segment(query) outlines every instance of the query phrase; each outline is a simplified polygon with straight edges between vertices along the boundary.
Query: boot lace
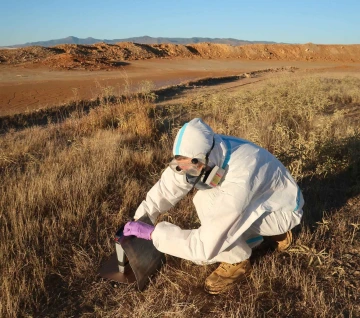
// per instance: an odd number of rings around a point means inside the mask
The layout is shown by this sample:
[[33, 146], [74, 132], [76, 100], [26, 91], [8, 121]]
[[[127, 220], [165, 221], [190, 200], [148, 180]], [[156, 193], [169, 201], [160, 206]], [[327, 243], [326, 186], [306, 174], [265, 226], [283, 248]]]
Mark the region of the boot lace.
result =
[[236, 264], [222, 263], [221, 263], [219, 267], [225, 271], [227, 271], [233, 267], [237, 266], [239, 264], [234, 263]]

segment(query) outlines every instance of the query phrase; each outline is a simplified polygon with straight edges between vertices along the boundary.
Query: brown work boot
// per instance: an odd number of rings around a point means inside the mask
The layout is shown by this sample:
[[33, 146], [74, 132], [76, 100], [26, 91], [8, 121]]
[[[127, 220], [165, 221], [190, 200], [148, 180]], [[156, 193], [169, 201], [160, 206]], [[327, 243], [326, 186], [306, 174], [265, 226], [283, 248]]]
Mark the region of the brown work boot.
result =
[[290, 229], [289, 231], [283, 234], [272, 236], [270, 237], [272, 241], [273, 241], [277, 243], [277, 247], [276, 250], [280, 252], [287, 250], [291, 245], [292, 243], [292, 233]]
[[252, 269], [251, 264], [249, 259], [235, 264], [221, 263], [219, 267], [209, 275], [205, 281], [204, 290], [210, 294], [219, 294], [224, 292], [234, 285], [234, 283], [245, 279], [250, 275]]

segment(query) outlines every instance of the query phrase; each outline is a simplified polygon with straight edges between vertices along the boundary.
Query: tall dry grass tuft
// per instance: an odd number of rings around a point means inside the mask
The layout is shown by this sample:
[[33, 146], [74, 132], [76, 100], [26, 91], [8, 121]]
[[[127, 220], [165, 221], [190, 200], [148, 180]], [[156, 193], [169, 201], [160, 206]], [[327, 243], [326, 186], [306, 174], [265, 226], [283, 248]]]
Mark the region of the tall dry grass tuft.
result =
[[[359, 251], [359, 216], [356, 212], [360, 203], [359, 166], [360, 138], [356, 116], [346, 116], [355, 112], [360, 101], [359, 80], [353, 78], [335, 79], [305, 77], [276, 79], [258, 91], [239, 90], [236, 94], [199, 95], [178, 106], [168, 106], [166, 110], [156, 107], [150, 84], [146, 82], [138, 95], [119, 100], [115, 105], [103, 98], [104, 104], [85, 113], [79, 109], [61, 123], [15, 131], [0, 136], [1, 195], [0, 200], [0, 315], [6, 317], [59, 317], [80, 316], [113, 317], [302, 317], [359, 316], [356, 273]], [[166, 264], [144, 293], [138, 293], [133, 286], [121, 286], [117, 289], [96, 275], [98, 267], [113, 251], [112, 237], [119, 225], [131, 217], [148, 190], [159, 178], [170, 157], [173, 137], [183, 122], [195, 116], [203, 117], [217, 132], [249, 139], [267, 148], [284, 162], [302, 186], [306, 201], [304, 222], [298, 233], [293, 251], [283, 254], [270, 254], [254, 259], [254, 272], [250, 279], [223, 295], [212, 297], [203, 292], [202, 283], [215, 266], [200, 266], [169, 256]], [[199, 220], [192, 206], [191, 195], [180, 202], [176, 208], [161, 217], [185, 228], [199, 227]]]

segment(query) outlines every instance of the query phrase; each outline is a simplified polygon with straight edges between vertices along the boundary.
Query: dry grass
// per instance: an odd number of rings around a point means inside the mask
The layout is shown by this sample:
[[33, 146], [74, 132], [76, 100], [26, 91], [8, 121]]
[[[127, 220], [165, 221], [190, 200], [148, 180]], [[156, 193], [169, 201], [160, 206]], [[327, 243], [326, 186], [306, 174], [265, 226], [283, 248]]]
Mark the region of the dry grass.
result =
[[[198, 96], [179, 106], [169, 106], [165, 109], [156, 108], [147, 82], [140, 96], [110, 104], [104, 95], [105, 104], [86, 113], [80, 108], [73, 112], [71, 117], [60, 123], [8, 132], [0, 137], [1, 196], [0, 201], [0, 315], [4, 317], [271, 317], [359, 317], [359, 242], [360, 142], [358, 117], [345, 115], [354, 112], [360, 102], [359, 80], [354, 78], [334, 79], [308, 77], [297, 79], [282, 78], [274, 80], [259, 91], [241, 91], [231, 95]], [[254, 272], [250, 279], [223, 295], [215, 297], [205, 294], [201, 286], [214, 266], [199, 266], [168, 255], [167, 263], [143, 293], [138, 293], [133, 286], [112, 287], [110, 283], [99, 278], [96, 273], [102, 261], [113, 252], [112, 236], [119, 225], [131, 216], [170, 158], [172, 141], [177, 128], [185, 121], [196, 116], [203, 117], [217, 132], [247, 138], [269, 149], [286, 164], [303, 188], [306, 201], [304, 222], [298, 232], [295, 246], [286, 254], [253, 255]], [[197, 227], [199, 222], [189, 196], [180, 202], [176, 210], [162, 217], [184, 227]]]

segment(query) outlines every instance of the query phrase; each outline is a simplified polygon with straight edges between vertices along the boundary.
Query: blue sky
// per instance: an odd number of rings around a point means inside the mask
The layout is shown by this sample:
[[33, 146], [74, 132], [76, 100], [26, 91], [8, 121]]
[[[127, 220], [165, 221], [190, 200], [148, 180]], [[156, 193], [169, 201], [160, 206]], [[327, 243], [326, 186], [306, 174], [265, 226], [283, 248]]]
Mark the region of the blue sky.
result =
[[63, 38], [71, 35], [82, 38], [91, 37], [102, 39], [115, 39], [147, 35], [154, 37], [206, 37], [233, 38], [245, 40], [261, 40], [291, 43], [346, 44], [360, 44], [360, 0], [354, 0], [244, 0], [224, 0], [220, 1], [202, 0], [115, 0], [96, 0], [61, 0], [57, 1], [49, 0], [0, 0], [0, 46]]

